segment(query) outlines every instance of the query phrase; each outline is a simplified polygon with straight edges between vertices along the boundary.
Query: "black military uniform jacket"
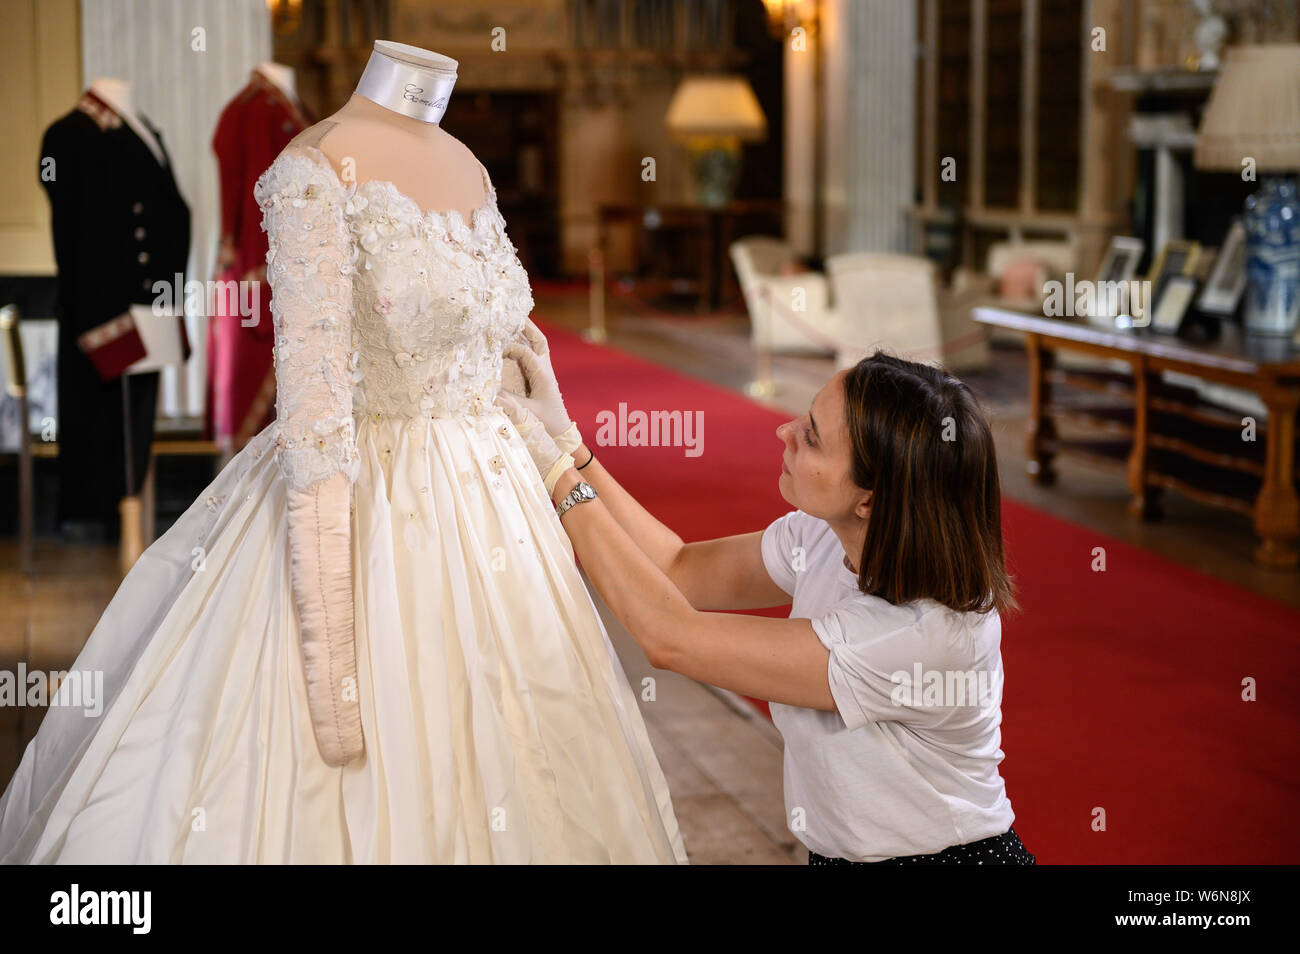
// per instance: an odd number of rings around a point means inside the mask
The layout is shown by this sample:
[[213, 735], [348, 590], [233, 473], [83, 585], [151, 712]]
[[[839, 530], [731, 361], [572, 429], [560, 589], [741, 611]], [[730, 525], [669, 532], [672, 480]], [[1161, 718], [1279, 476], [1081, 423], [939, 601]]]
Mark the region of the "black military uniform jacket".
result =
[[[132, 304], [149, 304], [159, 297], [154, 282], [175, 283], [185, 272], [190, 242], [190, 211], [176, 184], [164, 145], [164, 164], [108, 104], [89, 89], [74, 109], [47, 128], [42, 142], [40, 180], [50, 199], [59, 291], [58, 410], [57, 435], [61, 477], [59, 519], [100, 520], [113, 527], [120, 497], [138, 491], [148, 463], [156, 406], [158, 373], [128, 375], [134, 487], [125, 487], [122, 368], [143, 355], [131, 321], [122, 317]], [[141, 115], [140, 119], [162, 144], [161, 133]], [[86, 350], [97, 350], [98, 370]], [[183, 300], [183, 284], [175, 300]]]

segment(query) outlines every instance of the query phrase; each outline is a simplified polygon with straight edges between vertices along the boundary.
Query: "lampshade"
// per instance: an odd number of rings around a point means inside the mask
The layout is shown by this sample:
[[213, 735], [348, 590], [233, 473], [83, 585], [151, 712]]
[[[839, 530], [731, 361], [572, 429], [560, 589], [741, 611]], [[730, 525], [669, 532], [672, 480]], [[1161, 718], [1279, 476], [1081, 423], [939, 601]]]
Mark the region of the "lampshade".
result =
[[1241, 172], [1244, 158], [1251, 156], [1260, 172], [1290, 172], [1300, 169], [1300, 43], [1229, 47], [1220, 76], [1213, 90], [1200, 127], [1194, 165], [1205, 170]]
[[753, 141], [764, 139], [767, 131], [765, 116], [748, 82], [740, 76], [697, 76], [684, 79], [674, 93], [665, 120], [667, 128], [677, 137], [734, 135], [743, 140]]

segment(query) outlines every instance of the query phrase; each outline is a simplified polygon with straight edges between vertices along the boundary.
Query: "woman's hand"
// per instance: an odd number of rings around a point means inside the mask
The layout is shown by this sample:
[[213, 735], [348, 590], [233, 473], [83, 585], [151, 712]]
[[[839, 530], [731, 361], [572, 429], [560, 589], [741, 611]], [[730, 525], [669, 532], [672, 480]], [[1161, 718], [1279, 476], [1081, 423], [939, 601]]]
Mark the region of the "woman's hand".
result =
[[561, 448], [535, 414], [523, 404], [529, 399], [521, 398], [511, 391], [501, 390], [494, 402], [507, 414], [523, 439], [533, 461], [543, 479], [548, 496], [553, 495], [556, 484], [562, 474], [575, 465], [573, 457]]
[[526, 383], [525, 391], [521, 393], [516, 385], [511, 387], [511, 376], [503, 374], [503, 387], [515, 397], [520, 406], [529, 411], [538, 419], [563, 452], [572, 453], [580, 446], [582, 439], [564, 404], [550, 358], [548, 342], [543, 334], [532, 321], [528, 319], [521, 333], [503, 352], [503, 359], [516, 361]]

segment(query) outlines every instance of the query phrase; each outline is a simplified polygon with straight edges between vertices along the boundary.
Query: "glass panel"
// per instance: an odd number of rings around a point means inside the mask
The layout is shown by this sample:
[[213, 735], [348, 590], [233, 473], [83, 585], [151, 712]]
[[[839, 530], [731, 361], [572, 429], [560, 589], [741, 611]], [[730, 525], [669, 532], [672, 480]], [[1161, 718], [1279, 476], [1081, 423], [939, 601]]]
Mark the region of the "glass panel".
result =
[[[940, 206], [962, 207], [968, 196], [970, 100], [970, 0], [939, 0], [938, 35], [939, 58], [937, 140], [940, 168], [926, 173], [938, 177], [938, 201]], [[949, 164], [944, 161], [950, 158], [955, 160], [955, 180], [946, 182], [942, 172]]]
[[1083, 0], [1052, 0], [1040, 3], [1036, 206], [1041, 211], [1076, 211], [1078, 203], [1082, 52], [1083, 36]]
[[1013, 208], [1019, 206], [1021, 158], [1020, 127], [1022, 55], [1022, 0], [986, 0], [987, 8], [986, 42], [987, 46], [985, 126], [985, 205], [992, 208]]

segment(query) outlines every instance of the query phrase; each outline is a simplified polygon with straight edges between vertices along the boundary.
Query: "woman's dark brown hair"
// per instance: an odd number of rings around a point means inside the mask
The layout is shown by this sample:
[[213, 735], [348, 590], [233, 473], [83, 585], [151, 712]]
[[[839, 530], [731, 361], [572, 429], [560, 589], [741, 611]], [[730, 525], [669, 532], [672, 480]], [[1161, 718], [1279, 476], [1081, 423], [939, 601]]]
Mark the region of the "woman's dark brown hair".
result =
[[846, 419], [852, 447], [851, 477], [858, 487], [872, 491], [872, 510], [859, 567], [859, 589], [895, 604], [929, 598], [960, 612], [1018, 609], [1004, 561], [998, 470], [991, 430], [977, 401], [965, 383], [941, 369], [877, 352], [851, 368], [845, 377]]

